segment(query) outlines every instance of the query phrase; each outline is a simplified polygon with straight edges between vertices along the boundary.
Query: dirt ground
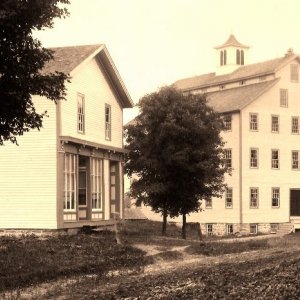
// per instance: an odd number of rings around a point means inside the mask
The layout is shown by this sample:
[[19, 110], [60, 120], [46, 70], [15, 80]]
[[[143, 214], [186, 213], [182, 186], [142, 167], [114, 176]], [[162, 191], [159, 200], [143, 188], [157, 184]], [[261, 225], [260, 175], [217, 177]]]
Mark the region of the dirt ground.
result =
[[180, 246], [170, 247], [155, 245], [150, 245], [139, 243], [134, 246], [146, 252], [148, 256], [154, 258], [153, 263], [146, 266], [138, 272], [132, 273], [125, 270], [120, 270], [110, 273], [106, 278], [99, 278], [95, 275], [79, 276], [64, 278], [33, 286], [20, 290], [10, 292], [0, 295], [0, 299], [97, 299], [222, 299], [240, 299], [232, 297], [221, 297], [216, 294], [208, 298], [203, 294], [195, 295], [189, 291], [197, 289], [205, 289], [205, 284], [198, 281], [195, 274], [209, 274], [205, 277], [209, 277], [210, 272], [218, 272], [219, 269], [224, 271], [223, 265], [233, 266], [233, 269], [240, 266], [245, 263], [249, 263], [250, 268], [254, 268], [256, 272], [261, 271], [260, 266], [264, 265], [264, 268], [273, 268], [287, 256], [296, 259], [300, 258], [300, 250], [297, 245], [287, 247], [283, 244], [281, 248], [271, 248], [255, 251], [251, 251], [240, 253], [217, 256], [192, 255], [183, 250], [188, 246]]

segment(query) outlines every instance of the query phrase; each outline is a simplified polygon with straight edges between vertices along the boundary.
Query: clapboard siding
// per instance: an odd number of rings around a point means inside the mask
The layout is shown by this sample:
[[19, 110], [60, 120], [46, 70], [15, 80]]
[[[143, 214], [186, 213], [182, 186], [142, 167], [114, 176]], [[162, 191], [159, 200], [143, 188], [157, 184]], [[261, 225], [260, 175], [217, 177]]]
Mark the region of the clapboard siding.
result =
[[[62, 135], [74, 137], [106, 145], [117, 147], [122, 147], [122, 109], [116, 98], [115, 94], [106, 77], [103, 68], [97, 63], [96, 59], [92, 59], [91, 61], [85, 64], [74, 74], [68, 87], [68, 96], [67, 101], [63, 102], [62, 109]], [[78, 133], [77, 128], [77, 93], [83, 94], [85, 97], [85, 134]], [[112, 132], [111, 141], [105, 140], [105, 104], [109, 104], [111, 107], [111, 112], [112, 122], [111, 126]]]
[[38, 97], [34, 97], [35, 106], [38, 112], [47, 110], [49, 117], [44, 117], [43, 127], [40, 131], [36, 130], [31, 131], [18, 138], [19, 146], [7, 142], [0, 149], [0, 220], [0, 228], [47, 228], [51, 229], [57, 227], [56, 218], [56, 113], [56, 105], [49, 100]]

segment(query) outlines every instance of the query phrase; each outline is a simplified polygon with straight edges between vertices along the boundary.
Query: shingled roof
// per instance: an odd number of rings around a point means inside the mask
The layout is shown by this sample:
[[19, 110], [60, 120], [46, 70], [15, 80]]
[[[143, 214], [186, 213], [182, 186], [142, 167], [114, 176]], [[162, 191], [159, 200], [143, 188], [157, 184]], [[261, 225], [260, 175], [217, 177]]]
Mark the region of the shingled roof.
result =
[[210, 73], [198, 76], [183, 79], [176, 81], [173, 85], [177, 88], [183, 91], [189, 91], [206, 87], [211, 86], [223, 84], [223, 83], [246, 79], [259, 76], [262, 76], [273, 73], [279, 69], [293, 59], [297, 58], [297, 55], [290, 55], [284, 57], [266, 61], [259, 63], [242, 66], [236, 70], [229, 74], [222, 75], [218, 75], [218, 76], [214, 73]]
[[247, 85], [235, 88], [227, 89], [215, 92], [208, 93], [207, 96], [208, 105], [217, 111], [221, 113], [239, 111], [256, 99], [276, 83], [280, 79], [274, 79], [274, 80], [257, 83], [255, 84]]
[[53, 52], [53, 60], [49, 61], [44, 67], [43, 72], [44, 74], [53, 73], [57, 71], [72, 75], [72, 72], [80, 65], [91, 58], [96, 57], [101, 64], [101, 67], [105, 69], [105, 74], [108, 78], [109, 82], [112, 83], [115, 88], [116, 94], [121, 104], [124, 108], [133, 108], [133, 102], [122, 80], [120, 75], [117, 70], [104, 44], [98, 44], [94, 45], [73, 46], [65, 47], [50, 48]]
[[48, 62], [45, 66], [43, 70], [44, 73], [54, 73], [55, 71], [62, 72], [68, 74], [72, 72], [77, 66], [91, 55], [100, 48], [104, 46], [103, 44], [98, 44], [96, 45], [88, 45], [76, 46], [62, 47], [50, 48], [50, 50], [54, 51], [53, 55], [54, 59]]

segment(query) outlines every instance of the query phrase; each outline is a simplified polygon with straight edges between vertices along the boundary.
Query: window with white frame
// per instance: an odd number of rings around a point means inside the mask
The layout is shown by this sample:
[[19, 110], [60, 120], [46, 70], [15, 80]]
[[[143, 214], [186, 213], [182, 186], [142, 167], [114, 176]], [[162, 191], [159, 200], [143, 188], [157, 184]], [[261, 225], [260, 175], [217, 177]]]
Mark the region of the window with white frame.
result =
[[258, 168], [258, 149], [256, 148], [251, 148], [250, 151], [250, 167], [253, 168]]
[[250, 234], [257, 234], [257, 224], [250, 224]]
[[207, 235], [213, 235], [213, 224], [206, 224]]
[[107, 140], [111, 140], [111, 106], [107, 104], [105, 104], [105, 139]]
[[273, 188], [272, 189], [272, 207], [279, 207], [280, 201], [280, 188], [275, 187]]
[[299, 117], [292, 117], [292, 123], [291, 130], [292, 134], [299, 134]]
[[207, 198], [205, 201], [205, 208], [211, 209], [212, 207], [212, 198]]
[[66, 153], [65, 152], [64, 159], [64, 211], [75, 211], [76, 209], [77, 195], [77, 155]]
[[250, 208], [258, 208], [259, 195], [258, 188], [256, 187], [251, 187], [250, 190]]
[[298, 64], [291, 64], [290, 67], [290, 78], [292, 82], [298, 82], [299, 78], [299, 68]]
[[226, 188], [225, 203], [226, 203], [225, 206], [227, 208], [232, 208], [233, 206], [233, 190], [230, 186], [229, 188]]
[[233, 233], [233, 224], [226, 224], [226, 231], [227, 235], [232, 235]]
[[92, 210], [94, 211], [101, 210], [102, 208], [102, 160], [97, 158], [91, 158], [91, 175], [90, 173], [91, 179], [91, 186], [92, 206]]
[[229, 168], [233, 167], [232, 166], [232, 149], [224, 149], [224, 158], [225, 166]]
[[280, 106], [283, 107], [288, 107], [288, 90], [286, 89], [280, 89]]
[[258, 114], [256, 113], [250, 113], [250, 131], [258, 131]]
[[272, 159], [271, 160], [271, 168], [274, 169], [279, 169], [279, 150], [275, 149], [272, 149], [271, 152]]
[[85, 131], [85, 100], [84, 95], [78, 93], [77, 96], [77, 129], [79, 133], [84, 133]]
[[278, 133], [279, 131], [279, 116], [275, 115], [272, 115], [271, 118], [271, 131], [274, 133]]
[[299, 170], [299, 153], [300, 151], [297, 151], [293, 150], [292, 153], [292, 169], [295, 170]]
[[224, 123], [225, 131], [231, 131], [232, 129], [232, 117], [229, 113], [228, 115], [225, 115], [224, 118]]

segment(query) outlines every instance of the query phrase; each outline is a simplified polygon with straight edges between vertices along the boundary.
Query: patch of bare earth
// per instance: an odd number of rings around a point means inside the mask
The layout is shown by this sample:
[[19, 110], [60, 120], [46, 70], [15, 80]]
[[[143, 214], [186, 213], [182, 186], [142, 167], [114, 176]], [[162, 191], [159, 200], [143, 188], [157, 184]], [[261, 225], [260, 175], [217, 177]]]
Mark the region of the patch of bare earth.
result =
[[[217, 256], [196, 255], [187, 253], [187, 245], [177, 246], [171, 246], [156, 244], [137, 243], [134, 246], [146, 252], [152, 263], [139, 270], [133, 272], [126, 270], [120, 270], [111, 272], [105, 277], [101, 277], [96, 275], [72, 276], [39, 284], [19, 290], [12, 291], [0, 294], [0, 299], [31, 299], [113, 299], [170, 299], [194, 288], [201, 289], [205, 288], [204, 282], [200, 283], [186, 275], [204, 268], [213, 269], [224, 264], [234, 264], [238, 265], [245, 262], [253, 263], [253, 272], [257, 272], [262, 268], [266, 268], [266, 262], [263, 266], [258, 262], [271, 257], [272, 265], [277, 259], [281, 260], [284, 255], [289, 256], [300, 257], [300, 254], [298, 245], [291, 245], [287, 247], [283, 243], [282, 247], [271, 247], [266, 249], [232, 254], [228, 254]], [[146, 289], [151, 290], [155, 297], [147, 297]], [[170, 295], [171, 298], [158, 298], [158, 295]], [[172, 279], [172, 274], [176, 274], [179, 279]], [[166, 285], [163, 278], [169, 278]], [[179, 297], [174, 299], [188, 299]], [[190, 299], [204, 299], [200, 297]], [[140, 294], [145, 291], [145, 296]], [[138, 281], [141, 286], [137, 287]], [[145, 284], [144, 291], [142, 285]]]

